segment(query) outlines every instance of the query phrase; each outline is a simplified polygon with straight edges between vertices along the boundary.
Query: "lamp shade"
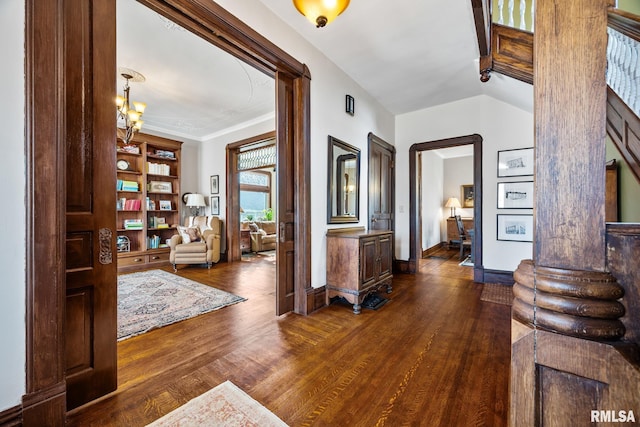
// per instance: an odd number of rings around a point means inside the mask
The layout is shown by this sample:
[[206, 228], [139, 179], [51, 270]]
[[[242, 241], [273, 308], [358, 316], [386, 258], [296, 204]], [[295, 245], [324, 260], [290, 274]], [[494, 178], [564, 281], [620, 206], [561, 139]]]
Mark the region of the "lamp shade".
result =
[[445, 205], [446, 208], [461, 208], [461, 205], [458, 199], [454, 197], [448, 199]]
[[205, 203], [204, 196], [200, 194], [190, 194], [187, 196], [187, 200], [186, 205], [189, 207], [201, 207], [205, 206]]
[[349, 4], [349, 0], [293, 0], [293, 4], [300, 13], [305, 16], [308, 20], [319, 28], [324, 26], [332, 21], [346, 9]]

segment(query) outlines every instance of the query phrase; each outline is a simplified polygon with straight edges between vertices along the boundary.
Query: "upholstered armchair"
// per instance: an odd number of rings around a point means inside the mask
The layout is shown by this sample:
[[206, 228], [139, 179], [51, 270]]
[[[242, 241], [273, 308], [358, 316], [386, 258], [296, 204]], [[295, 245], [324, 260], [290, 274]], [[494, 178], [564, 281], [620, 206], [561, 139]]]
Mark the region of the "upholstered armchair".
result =
[[178, 234], [172, 236], [169, 243], [170, 249], [170, 261], [174, 268], [177, 272], [177, 264], [206, 264], [209, 269], [213, 263], [217, 263], [220, 259], [220, 249], [222, 222], [217, 216], [194, 216], [185, 218], [185, 227], [178, 226]]

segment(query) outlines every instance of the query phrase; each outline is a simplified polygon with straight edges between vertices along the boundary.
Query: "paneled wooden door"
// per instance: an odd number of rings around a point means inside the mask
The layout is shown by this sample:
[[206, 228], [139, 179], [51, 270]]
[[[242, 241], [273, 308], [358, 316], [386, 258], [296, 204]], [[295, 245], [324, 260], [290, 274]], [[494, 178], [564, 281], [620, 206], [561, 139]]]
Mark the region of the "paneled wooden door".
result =
[[284, 73], [276, 72], [276, 106], [278, 119], [276, 128], [277, 150], [277, 186], [278, 190], [276, 211], [278, 228], [277, 233], [277, 253], [276, 274], [277, 278], [276, 295], [276, 314], [281, 315], [294, 310], [295, 286], [295, 199], [295, 180], [291, 178], [294, 172], [294, 137], [293, 120], [287, 119], [292, 117], [294, 113], [294, 94], [293, 79]]
[[369, 176], [368, 180], [369, 226], [369, 230], [394, 230], [394, 218], [393, 218], [395, 198], [395, 181], [394, 176], [395, 148], [380, 138], [370, 132], [369, 137]]
[[66, 242], [65, 352], [66, 358], [67, 410], [76, 407], [117, 389], [117, 264], [115, 248], [116, 169], [115, 164], [116, 121], [114, 100], [116, 59], [115, 50], [115, 2], [102, 0], [64, 0], [65, 40], [64, 75], [66, 120], [65, 124]]

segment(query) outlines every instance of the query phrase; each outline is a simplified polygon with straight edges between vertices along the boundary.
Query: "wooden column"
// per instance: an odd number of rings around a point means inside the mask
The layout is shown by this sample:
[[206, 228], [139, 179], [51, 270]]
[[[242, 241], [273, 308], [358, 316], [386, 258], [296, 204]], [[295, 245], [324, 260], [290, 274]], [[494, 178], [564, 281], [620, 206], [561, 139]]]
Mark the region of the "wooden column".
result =
[[622, 342], [614, 346], [606, 342], [621, 340], [626, 329], [620, 319], [626, 310], [619, 300], [624, 292], [613, 276], [607, 272], [605, 242], [605, 163], [607, 10], [610, 0], [537, 0], [536, 5], [536, 26], [534, 36], [535, 182], [536, 187], [534, 259], [523, 261], [514, 274], [514, 304], [512, 314], [511, 404], [510, 422], [511, 426], [552, 425], [589, 425], [592, 410], [640, 410], [634, 407], [639, 386], [628, 381], [629, 375], [638, 377], [638, 370], [624, 363], [621, 355]]

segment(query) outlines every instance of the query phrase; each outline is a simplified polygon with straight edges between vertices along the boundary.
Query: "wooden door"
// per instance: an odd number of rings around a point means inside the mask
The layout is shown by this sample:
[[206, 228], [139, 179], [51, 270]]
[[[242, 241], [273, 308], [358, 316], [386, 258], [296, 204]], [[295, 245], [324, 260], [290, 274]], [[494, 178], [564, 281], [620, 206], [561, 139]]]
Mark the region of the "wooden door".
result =
[[294, 151], [293, 110], [294, 102], [293, 79], [279, 71], [276, 75], [276, 112], [277, 122], [276, 126], [277, 152], [277, 185], [278, 191], [276, 212], [278, 228], [277, 232], [276, 295], [276, 314], [280, 315], [294, 310], [295, 284], [295, 182], [293, 178], [294, 171]]
[[368, 186], [369, 192], [368, 196], [369, 204], [369, 230], [394, 230], [393, 216], [395, 197], [395, 183], [394, 174], [395, 148], [373, 134], [369, 134], [369, 181]]
[[115, 241], [116, 171], [115, 164], [116, 122], [114, 98], [115, 92], [115, 2], [100, 0], [65, 0], [64, 10], [65, 48], [64, 71], [66, 121], [65, 125], [66, 205], [66, 265], [65, 336], [67, 408], [71, 409], [115, 390], [117, 386], [117, 354], [116, 350], [117, 310], [117, 289]]

